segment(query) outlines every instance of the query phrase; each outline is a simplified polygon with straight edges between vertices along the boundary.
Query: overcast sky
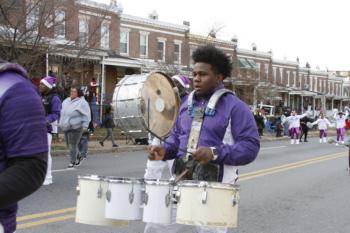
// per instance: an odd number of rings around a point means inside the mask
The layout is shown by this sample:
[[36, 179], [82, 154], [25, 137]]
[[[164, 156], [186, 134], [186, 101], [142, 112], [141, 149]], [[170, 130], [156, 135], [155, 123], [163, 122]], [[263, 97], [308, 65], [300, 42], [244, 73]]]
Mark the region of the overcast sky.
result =
[[[156, 10], [159, 15], [159, 20], [173, 23], [182, 24], [183, 20], [190, 21], [191, 25], [191, 33], [206, 35], [212, 27], [224, 27], [217, 33], [217, 38], [230, 40], [235, 34], [238, 38], [238, 47], [250, 49], [253, 42], [255, 42], [259, 51], [273, 51], [274, 58], [281, 59], [295, 60], [298, 56], [303, 66], [307, 60], [314, 69], [317, 65], [324, 70], [326, 66], [331, 70], [350, 70], [350, 1], [346, 0], [232, 0], [199, 1], [183, 0], [171, 1], [167, 0], [117, 0], [124, 8], [124, 13], [142, 17], [147, 17], [152, 10]], [[109, 3], [109, 0], [95, 0], [100, 1]]]

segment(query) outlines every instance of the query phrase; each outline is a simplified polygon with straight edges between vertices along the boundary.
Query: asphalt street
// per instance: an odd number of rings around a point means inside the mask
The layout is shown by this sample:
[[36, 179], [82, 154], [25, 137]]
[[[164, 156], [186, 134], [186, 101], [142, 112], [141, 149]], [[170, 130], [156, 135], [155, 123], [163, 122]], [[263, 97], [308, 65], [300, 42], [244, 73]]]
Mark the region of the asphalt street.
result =
[[[240, 195], [238, 228], [230, 229], [229, 232], [238, 233], [350, 233], [349, 213], [350, 207], [350, 175], [346, 170], [348, 157], [348, 148], [331, 144], [319, 144], [317, 138], [311, 138], [309, 142], [296, 145], [290, 145], [289, 140], [263, 143], [258, 158], [250, 165], [240, 168]], [[121, 177], [143, 177], [147, 156], [146, 151], [113, 154], [100, 154], [89, 157], [79, 168], [72, 170], [66, 170], [68, 157], [55, 157], [53, 161], [54, 176], [54, 184], [43, 187], [31, 196], [20, 202], [19, 207], [17, 233], [143, 233], [144, 223], [139, 221], [131, 221], [128, 227], [106, 227], [85, 225], [74, 222], [76, 199], [77, 175], [94, 174]], [[195, 233], [194, 227], [184, 227], [183, 233]]]

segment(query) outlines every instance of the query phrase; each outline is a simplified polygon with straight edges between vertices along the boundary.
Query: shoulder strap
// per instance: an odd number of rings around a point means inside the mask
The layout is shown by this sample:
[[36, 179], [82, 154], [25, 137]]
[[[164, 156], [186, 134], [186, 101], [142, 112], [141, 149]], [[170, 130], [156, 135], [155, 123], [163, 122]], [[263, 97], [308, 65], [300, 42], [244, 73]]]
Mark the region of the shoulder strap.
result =
[[234, 92], [227, 89], [219, 89], [212, 95], [206, 108], [205, 113], [208, 116], [215, 116], [216, 106], [220, 98], [226, 94], [230, 94], [235, 95], [235, 93]]

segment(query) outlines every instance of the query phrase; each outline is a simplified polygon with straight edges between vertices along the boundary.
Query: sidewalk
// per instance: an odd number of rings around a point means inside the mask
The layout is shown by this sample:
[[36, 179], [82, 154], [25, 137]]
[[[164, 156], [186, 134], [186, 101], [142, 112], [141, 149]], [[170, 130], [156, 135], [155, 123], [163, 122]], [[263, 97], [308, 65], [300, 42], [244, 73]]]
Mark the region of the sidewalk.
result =
[[[109, 140], [104, 142], [104, 146], [102, 147], [97, 140], [90, 140], [88, 144], [88, 156], [93, 154], [106, 153], [111, 153], [130, 152], [135, 151], [146, 150], [147, 149], [147, 145], [135, 145], [131, 142], [127, 143], [126, 140], [117, 140], [118, 147], [112, 147], [112, 143]], [[66, 146], [65, 142], [57, 142], [52, 144], [52, 148], [51, 153], [52, 156], [58, 156], [67, 155], [69, 154], [67, 149]]]
[[[110, 140], [105, 141], [103, 147], [99, 144], [98, 140], [101, 136], [95, 136], [90, 139], [88, 146], [89, 147], [88, 152], [89, 155], [103, 153], [113, 153], [128, 152], [146, 150], [148, 146], [146, 145], [134, 145], [133, 141], [129, 140], [125, 140], [125, 136], [118, 136], [118, 138], [124, 138], [121, 140], [117, 140], [118, 147], [112, 147], [112, 144]], [[68, 155], [68, 151], [65, 142], [62, 140], [62, 136], [60, 136], [60, 142], [56, 142], [52, 144], [52, 148], [51, 152], [52, 156], [57, 156]], [[290, 140], [289, 136], [280, 137], [276, 137], [277, 134], [264, 131], [264, 135], [261, 138], [261, 142], [268, 142], [275, 141]], [[319, 130], [313, 130], [308, 132], [308, 137], [319, 137]], [[336, 130], [331, 128], [328, 132], [328, 137], [334, 137], [336, 134]]]

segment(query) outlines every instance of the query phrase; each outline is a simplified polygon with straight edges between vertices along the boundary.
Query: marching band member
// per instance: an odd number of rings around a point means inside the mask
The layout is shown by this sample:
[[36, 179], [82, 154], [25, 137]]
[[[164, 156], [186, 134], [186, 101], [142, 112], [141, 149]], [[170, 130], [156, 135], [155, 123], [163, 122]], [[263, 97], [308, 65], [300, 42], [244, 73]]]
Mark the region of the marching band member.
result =
[[16, 216], [18, 208], [17, 202], [29, 195], [39, 188], [43, 184], [47, 167], [47, 154], [48, 150], [46, 122], [44, 109], [42, 105], [40, 97], [36, 89], [29, 81], [26, 71], [20, 66], [16, 64], [7, 63], [0, 60], [0, 232], [5, 233], [12, 233], [16, 231]]
[[293, 143], [299, 144], [300, 126], [300, 119], [308, 115], [308, 113], [305, 113], [301, 115], [296, 115], [296, 111], [294, 109], [291, 113], [291, 116], [285, 118], [284, 121], [286, 121], [289, 123], [291, 139], [291, 144], [295, 144]]
[[[349, 115], [348, 109], [346, 106], [346, 111], [345, 116], [343, 116], [343, 112], [335, 112], [334, 115], [336, 126], [337, 137], [337, 141], [336, 146], [338, 146], [340, 141], [343, 145], [344, 144], [345, 126], [345, 121], [348, 115]], [[341, 141], [338, 140], [342, 139], [341, 140]]]
[[321, 111], [320, 115], [320, 118], [312, 123], [311, 124], [312, 126], [317, 124], [319, 129], [320, 141], [318, 142], [323, 143], [321, 142], [326, 143], [327, 141], [327, 124], [330, 128], [331, 126], [331, 124], [327, 118], [325, 118], [323, 113]]
[[[220, 50], [211, 45], [207, 45], [198, 48], [193, 54], [194, 66], [193, 72], [194, 90], [189, 96], [187, 100], [182, 104], [174, 127], [165, 144], [157, 146], [150, 146], [150, 159], [155, 160], [169, 160], [174, 159], [187, 161], [185, 160], [190, 156], [183, 151], [191, 151], [191, 163], [185, 164], [192, 164], [192, 170], [187, 175], [186, 179], [213, 181], [221, 181], [225, 177], [224, 168], [226, 165], [237, 166], [247, 165], [256, 159], [260, 146], [260, 142], [256, 124], [248, 106], [232, 93], [224, 89], [223, 80], [231, 75], [232, 66], [228, 57]], [[227, 232], [227, 228], [207, 227], [201, 227], [197, 226], [197, 232], [203, 232], [222, 233]], [[234, 144], [224, 144], [223, 140], [229, 126], [231, 134]], [[211, 108], [211, 98], [219, 95], [214, 109]], [[197, 124], [198, 118], [201, 123], [199, 128]]]

